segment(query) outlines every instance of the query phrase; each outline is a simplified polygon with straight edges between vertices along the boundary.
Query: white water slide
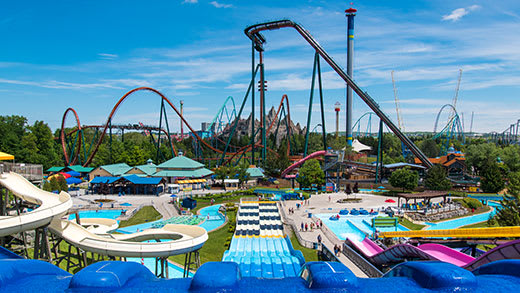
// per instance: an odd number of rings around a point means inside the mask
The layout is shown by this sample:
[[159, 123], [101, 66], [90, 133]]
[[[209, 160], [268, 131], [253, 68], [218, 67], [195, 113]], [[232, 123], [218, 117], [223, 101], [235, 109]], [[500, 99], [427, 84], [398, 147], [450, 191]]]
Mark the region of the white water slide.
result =
[[[84, 250], [104, 255], [130, 257], [164, 257], [186, 253], [200, 249], [208, 238], [207, 232], [203, 227], [187, 225], [166, 225], [160, 229], [150, 229], [131, 234], [115, 234], [102, 236], [93, 233], [72, 221], [61, 219], [72, 206], [72, 201], [68, 193], [62, 191], [59, 195], [39, 189], [20, 175], [11, 172], [0, 174], [0, 183], [19, 197], [26, 201], [39, 205], [35, 210], [16, 216], [0, 217], [0, 237], [48, 225], [51, 231], [64, 239], [71, 244]], [[149, 240], [152, 242], [143, 242]]]
[[36, 209], [16, 216], [0, 216], [0, 236], [12, 235], [17, 233], [42, 227], [50, 224], [53, 219], [59, 219], [67, 213], [68, 209], [72, 207], [72, 201], [69, 194], [63, 191], [59, 195], [44, 191], [35, 186], [22, 176], [15, 173], [11, 172], [0, 174], [0, 184], [11, 191], [17, 197], [22, 199], [27, 202], [34, 204], [39, 205]]

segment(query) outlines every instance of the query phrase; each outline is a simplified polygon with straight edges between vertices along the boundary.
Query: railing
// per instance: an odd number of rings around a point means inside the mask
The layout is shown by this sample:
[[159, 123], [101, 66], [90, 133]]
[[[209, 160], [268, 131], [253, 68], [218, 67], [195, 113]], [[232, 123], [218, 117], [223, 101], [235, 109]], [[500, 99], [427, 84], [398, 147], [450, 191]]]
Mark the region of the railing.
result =
[[30, 181], [41, 181], [43, 178], [43, 166], [36, 164], [15, 163], [5, 162], [0, 162], [0, 173], [12, 171], [21, 175]]
[[298, 229], [296, 225], [293, 220], [288, 218], [285, 212], [283, 204], [279, 202], [280, 203], [279, 208], [280, 213], [282, 218], [282, 222], [284, 226], [284, 230], [285, 234], [289, 235], [290, 233], [294, 233], [297, 239], [300, 244], [301, 245], [307, 248], [314, 249], [316, 249], [318, 244], [317, 243], [308, 241], [302, 238], [298, 232], [297, 233]]
[[337, 257], [327, 246], [322, 243], [321, 246], [320, 255], [321, 253], [321, 259], [323, 260], [337, 262], [341, 262]]
[[349, 246], [345, 243], [343, 243], [343, 246], [342, 253], [349, 259], [368, 276], [373, 278], [377, 278], [382, 276], [383, 274], [382, 272], [370, 263], [370, 262], [360, 255]]

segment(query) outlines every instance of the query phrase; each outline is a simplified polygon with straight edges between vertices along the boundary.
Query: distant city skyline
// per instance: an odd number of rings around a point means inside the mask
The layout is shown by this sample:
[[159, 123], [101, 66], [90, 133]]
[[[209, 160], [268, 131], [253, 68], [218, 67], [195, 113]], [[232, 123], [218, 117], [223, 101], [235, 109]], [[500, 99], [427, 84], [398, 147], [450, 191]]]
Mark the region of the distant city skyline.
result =
[[[176, 1], [106, 1], [102, 2], [32, 1], [5, 3], [0, 14], [0, 30], [4, 42], [0, 49], [0, 115], [24, 115], [32, 123], [37, 120], [46, 121], [53, 130], [60, 127], [62, 115], [69, 106], [77, 110], [82, 124], [103, 124], [116, 101], [128, 91], [139, 86], [153, 87], [163, 93], [178, 106], [183, 99], [185, 117], [194, 129], [201, 129], [201, 122], [210, 122], [226, 98], [233, 95], [238, 108], [243, 99], [251, 73], [251, 44], [243, 31], [246, 26], [256, 23], [280, 19], [290, 19], [299, 23], [310, 32], [339, 64], [346, 65], [346, 20], [344, 12], [351, 2], [335, 1], [293, 1], [180, 0]], [[520, 118], [520, 103], [517, 94], [520, 83], [520, 38], [516, 35], [520, 28], [520, 3], [509, 1], [494, 3], [479, 1], [356, 1], [352, 4], [358, 11], [355, 21], [354, 80], [377, 101], [387, 115], [397, 123], [391, 74], [394, 70], [404, 126], [407, 132], [432, 131], [437, 113], [444, 104], [451, 103], [455, 92], [459, 69], [463, 70], [457, 105], [459, 116], [463, 113], [466, 131], [470, 128], [471, 113], [474, 112], [473, 132], [503, 131]], [[289, 96], [292, 119], [304, 127], [306, 123], [314, 52], [297, 33], [288, 29], [266, 32], [265, 70], [269, 88], [266, 94], [267, 109], [278, 105], [283, 93]], [[150, 93], [139, 93], [124, 103], [112, 123], [158, 125], [160, 100]], [[340, 131], [345, 132], [345, 83], [322, 61], [327, 132], [335, 131], [334, 103], [341, 102]], [[355, 95], [353, 111], [355, 121], [370, 109]], [[180, 120], [169, 110], [168, 117], [173, 131], [180, 131]], [[315, 99], [311, 128], [320, 123], [319, 106]], [[247, 118], [252, 107], [248, 104], [242, 118]], [[447, 121], [447, 110], [440, 121]], [[66, 125], [73, 126], [74, 122], [71, 118]]]

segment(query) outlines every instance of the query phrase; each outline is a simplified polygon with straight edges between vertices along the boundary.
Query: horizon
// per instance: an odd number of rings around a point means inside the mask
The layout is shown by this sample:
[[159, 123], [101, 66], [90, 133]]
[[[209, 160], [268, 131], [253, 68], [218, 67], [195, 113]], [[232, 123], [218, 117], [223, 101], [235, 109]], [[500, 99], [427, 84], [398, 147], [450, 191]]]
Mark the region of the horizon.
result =
[[[183, 100], [185, 117], [194, 129], [200, 129], [202, 122], [210, 122], [227, 96], [233, 96], [239, 107], [251, 76], [250, 43], [242, 31], [246, 26], [263, 21], [286, 18], [301, 23], [339, 64], [346, 64], [346, 19], [343, 11], [349, 7], [349, 3], [330, 3], [326, 1], [289, 2], [265, 1], [261, 4], [251, 1], [214, 1], [180, 0], [175, 2], [163, 1], [145, 4], [135, 1], [116, 1], [109, 3], [69, 3], [55, 0], [51, 5], [34, 1], [30, 4], [8, 3], [0, 15], [0, 27], [6, 43], [0, 49], [0, 94], [3, 104], [0, 115], [19, 115], [27, 117], [30, 124], [37, 120], [44, 121], [54, 130], [60, 127], [62, 115], [69, 106], [78, 112], [82, 125], [104, 124], [112, 107], [125, 92], [140, 86], [150, 86], [165, 94], [176, 106]], [[430, 1], [379, 3], [375, 1], [365, 1], [352, 4], [357, 10], [354, 45], [354, 80], [370, 94], [393, 121], [397, 121], [390, 71], [394, 70], [406, 133], [431, 132], [438, 111], [445, 104], [452, 103], [459, 69], [463, 70], [457, 106], [458, 115], [464, 115], [465, 132], [469, 132], [471, 112], [475, 112], [472, 133], [501, 132], [520, 118], [520, 104], [516, 98], [520, 58], [515, 33], [520, 27], [518, 11], [520, 4], [510, 1], [490, 5], [480, 1], [462, 1], [455, 4]], [[291, 30], [266, 31], [265, 65], [268, 88], [266, 95], [266, 109], [278, 104], [283, 93], [289, 96], [292, 120], [305, 128], [310, 88], [313, 50]], [[139, 123], [158, 125], [160, 101], [150, 94], [139, 93], [120, 108], [112, 123]], [[327, 133], [335, 132], [334, 103], [341, 102], [340, 132], [344, 132], [345, 85], [323, 61], [322, 66]], [[370, 109], [354, 95], [353, 122]], [[169, 108], [168, 115], [172, 132], [178, 132], [180, 123]], [[311, 129], [319, 122], [319, 105], [314, 102]], [[242, 119], [249, 116], [251, 107], [248, 101]], [[446, 121], [449, 112], [445, 111], [439, 122]], [[66, 127], [75, 125], [69, 118]], [[372, 129], [376, 129], [378, 121], [373, 121]]]

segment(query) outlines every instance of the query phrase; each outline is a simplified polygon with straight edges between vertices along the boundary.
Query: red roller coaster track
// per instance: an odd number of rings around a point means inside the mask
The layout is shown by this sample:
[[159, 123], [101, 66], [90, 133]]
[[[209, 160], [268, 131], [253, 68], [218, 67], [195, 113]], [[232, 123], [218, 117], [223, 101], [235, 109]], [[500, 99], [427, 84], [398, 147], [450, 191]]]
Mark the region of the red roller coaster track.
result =
[[[241, 154], [251, 149], [251, 145], [243, 147], [234, 152], [229, 152], [225, 153], [221, 150], [215, 148], [202, 139], [181, 114], [171, 101], [159, 91], [149, 87], [140, 87], [129, 91], [119, 99], [112, 109], [103, 128], [103, 130], [92, 151], [86, 160], [83, 166], [88, 166], [92, 161], [102, 143], [104, 137], [117, 110], [124, 101], [132, 94], [139, 91], [148, 91], [156, 94], [174, 110], [177, 115], [188, 128], [198, 141], [206, 147], [219, 154], [223, 154], [233, 156], [225, 162], [227, 163], [238, 154]], [[78, 159], [81, 145], [81, 139], [78, 140], [78, 144], [74, 152], [72, 161], [67, 151], [65, 136], [78, 131], [85, 127], [81, 126], [78, 114], [73, 108], [68, 108], [63, 115], [61, 127], [60, 138], [65, 159], [66, 165], [72, 165], [76, 163]], [[69, 112], [73, 113], [75, 117], [77, 125], [77, 129], [66, 134], [65, 131], [65, 122]], [[275, 117], [278, 117], [281, 108], [285, 99], [287, 108], [287, 115], [290, 122], [289, 100], [286, 94], [282, 98]], [[274, 118], [266, 133], [270, 131], [276, 120]], [[172, 141], [172, 147], [174, 152], [177, 156], [177, 152]], [[263, 144], [256, 142], [255, 146], [263, 147]], [[269, 148], [266, 149], [276, 155], [275, 151]], [[167, 134], [165, 130], [161, 129], [163, 133]], [[287, 152], [289, 152], [289, 141]]]

